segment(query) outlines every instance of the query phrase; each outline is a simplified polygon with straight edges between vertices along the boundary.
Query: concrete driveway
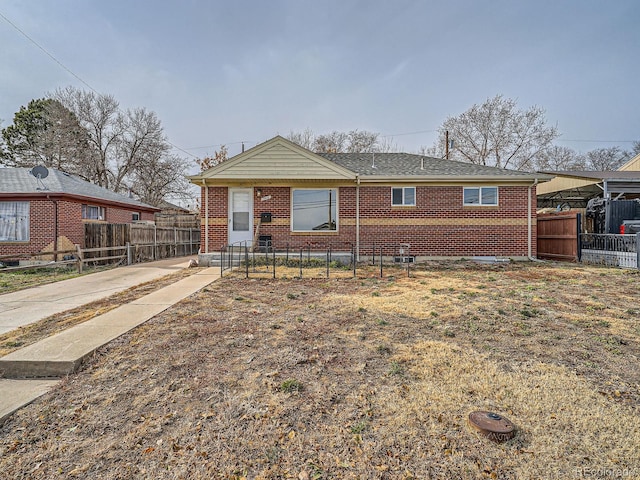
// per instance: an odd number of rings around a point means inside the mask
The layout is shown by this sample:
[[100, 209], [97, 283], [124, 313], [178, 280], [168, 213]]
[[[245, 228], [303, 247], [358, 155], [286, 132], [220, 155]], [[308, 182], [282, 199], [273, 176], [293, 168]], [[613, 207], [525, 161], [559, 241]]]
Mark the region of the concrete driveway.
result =
[[5, 333], [55, 314], [101, 299], [143, 283], [157, 279], [187, 267], [191, 259], [197, 257], [180, 257], [116, 268], [75, 278], [44, 285], [6, 294], [0, 296], [0, 334]]

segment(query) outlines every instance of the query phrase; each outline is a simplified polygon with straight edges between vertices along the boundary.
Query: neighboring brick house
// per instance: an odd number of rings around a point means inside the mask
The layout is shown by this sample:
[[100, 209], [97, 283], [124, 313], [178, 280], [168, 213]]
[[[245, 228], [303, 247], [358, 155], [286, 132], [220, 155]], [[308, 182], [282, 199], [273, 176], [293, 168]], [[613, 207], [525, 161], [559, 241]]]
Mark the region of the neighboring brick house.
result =
[[403, 153], [316, 154], [278, 136], [189, 179], [201, 188], [201, 243], [203, 255], [212, 254], [227, 244], [269, 238], [275, 249], [331, 246], [335, 250], [348, 250], [350, 245], [355, 245], [360, 255], [366, 255], [373, 245], [409, 244], [411, 255], [419, 257], [451, 257], [496, 256], [524, 259], [536, 256], [536, 184], [553, 178], [547, 175], [514, 171]]
[[89, 222], [112, 223], [130, 223], [135, 220], [154, 221], [154, 215], [159, 209], [103, 188], [57, 170], [49, 169], [46, 178], [36, 179], [28, 168], [0, 168], [0, 256], [73, 249], [76, 244], [84, 247], [84, 224]]

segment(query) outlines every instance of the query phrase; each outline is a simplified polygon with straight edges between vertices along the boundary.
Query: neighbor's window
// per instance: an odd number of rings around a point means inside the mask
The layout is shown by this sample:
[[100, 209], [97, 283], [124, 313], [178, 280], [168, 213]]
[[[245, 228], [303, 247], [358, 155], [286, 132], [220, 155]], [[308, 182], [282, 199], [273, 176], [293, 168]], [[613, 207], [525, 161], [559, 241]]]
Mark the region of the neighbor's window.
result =
[[132, 213], [132, 221], [139, 221], [141, 216], [140, 213]]
[[83, 204], [82, 207], [82, 219], [97, 220], [105, 220], [105, 208], [103, 207]]
[[0, 241], [5, 242], [25, 242], [30, 240], [29, 217], [29, 202], [0, 202]]
[[292, 192], [292, 231], [333, 231], [337, 230], [337, 189], [294, 189]]
[[464, 205], [485, 206], [498, 206], [498, 187], [471, 187], [469, 188], [464, 188]]
[[392, 190], [392, 206], [415, 206], [416, 202], [415, 187], [393, 187]]

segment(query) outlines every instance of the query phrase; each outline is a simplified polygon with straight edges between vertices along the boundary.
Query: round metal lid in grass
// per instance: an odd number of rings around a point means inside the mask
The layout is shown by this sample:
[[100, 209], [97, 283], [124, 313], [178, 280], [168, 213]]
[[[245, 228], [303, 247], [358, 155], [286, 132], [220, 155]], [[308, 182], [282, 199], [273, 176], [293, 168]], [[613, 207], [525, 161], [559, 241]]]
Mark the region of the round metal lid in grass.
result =
[[480, 433], [490, 439], [496, 442], [503, 442], [511, 439], [515, 436], [516, 430], [514, 424], [508, 419], [496, 413], [485, 411], [475, 411], [469, 414], [469, 424]]

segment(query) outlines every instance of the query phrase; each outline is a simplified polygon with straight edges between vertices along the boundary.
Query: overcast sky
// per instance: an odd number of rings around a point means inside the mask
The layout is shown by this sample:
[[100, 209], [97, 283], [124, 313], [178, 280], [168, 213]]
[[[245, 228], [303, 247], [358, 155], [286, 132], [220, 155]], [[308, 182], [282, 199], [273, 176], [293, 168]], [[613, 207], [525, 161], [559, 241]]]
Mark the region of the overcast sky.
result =
[[[563, 137], [556, 143], [582, 151], [617, 145], [628, 150], [633, 140], [640, 140], [640, 0], [531, 0], [364, 1], [344, 0], [199, 1], [195, 0], [0, 0], [0, 13], [96, 91], [113, 95], [123, 108], [144, 107], [157, 113], [171, 142], [198, 157], [210, 155], [224, 143], [232, 154], [239, 153], [241, 140], [249, 147], [275, 136], [309, 128], [318, 134], [338, 130], [365, 129], [392, 136], [400, 150], [411, 152], [422, 146], [432, 146], [441, 122], [499, 93], [516, 100], [522, 110], [536, 104], [546, 109], [547, 123], [557, 125]], [[88, 88], [0, 16], [0, 116], [6, 128], [21, 105], [65, 85]]]

